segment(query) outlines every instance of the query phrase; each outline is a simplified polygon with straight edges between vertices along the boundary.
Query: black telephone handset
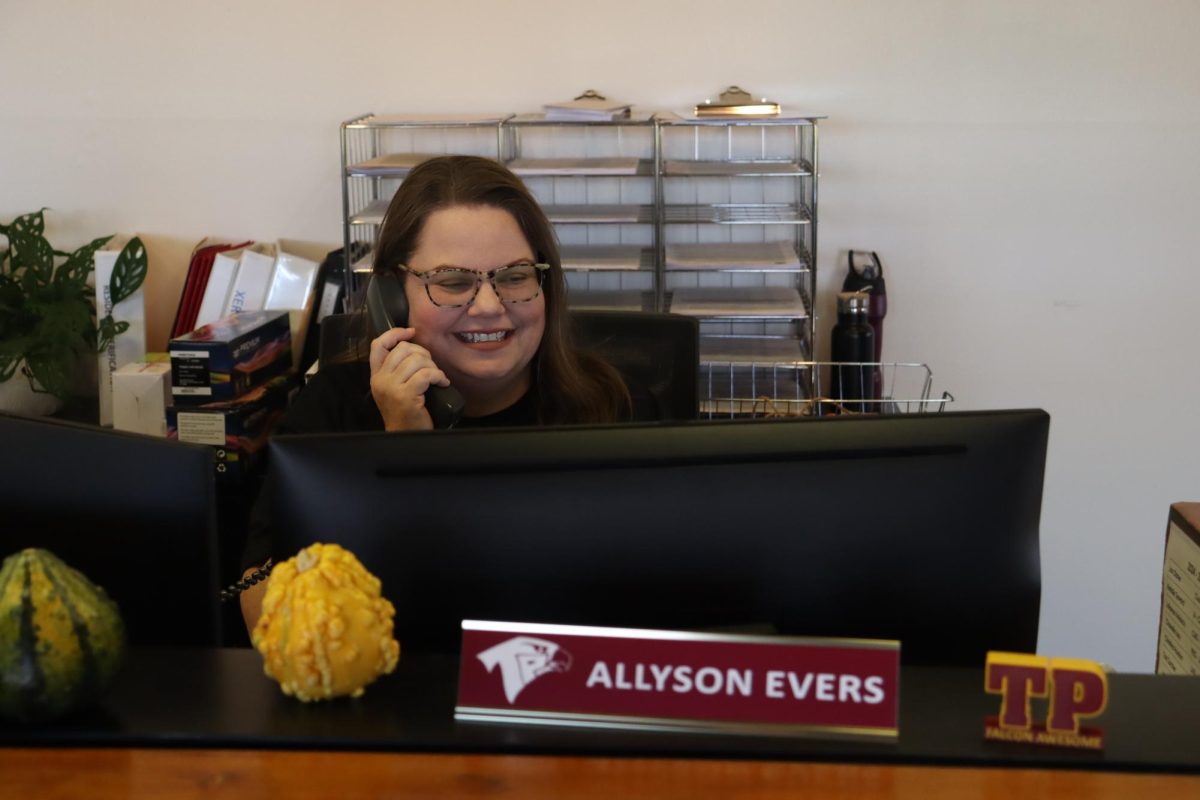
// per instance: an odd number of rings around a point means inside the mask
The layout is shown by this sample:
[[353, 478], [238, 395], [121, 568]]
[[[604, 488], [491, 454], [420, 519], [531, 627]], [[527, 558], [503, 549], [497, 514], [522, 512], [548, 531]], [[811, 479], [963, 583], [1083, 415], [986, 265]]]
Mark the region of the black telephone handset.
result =
[[[397, 275], [376, 273], [372, 276], [366, 291], [366, 306], [373, 337], [377, 337], [391, 328], [408, 326], [408, 302], [404, 287]], [[461, 394], [451, 386], [446, 387], [430, 385], [425, 395], [425, 405], [435, 428], [443, 429], [453, 427], [460, 419], [465, 403]]]

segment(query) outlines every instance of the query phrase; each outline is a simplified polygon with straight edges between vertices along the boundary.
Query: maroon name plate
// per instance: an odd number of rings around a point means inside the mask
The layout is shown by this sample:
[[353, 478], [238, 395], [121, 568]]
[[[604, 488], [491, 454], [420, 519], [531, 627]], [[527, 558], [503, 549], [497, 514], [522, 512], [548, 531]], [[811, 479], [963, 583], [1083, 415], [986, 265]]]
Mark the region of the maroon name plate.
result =
[[898, 734], [899, 642], [889, 641], [782, 637], [473, 621], [464, 621], [456, 719], [462, 720], [667, 730], [704, 730], [758, 734], [894, 739]]

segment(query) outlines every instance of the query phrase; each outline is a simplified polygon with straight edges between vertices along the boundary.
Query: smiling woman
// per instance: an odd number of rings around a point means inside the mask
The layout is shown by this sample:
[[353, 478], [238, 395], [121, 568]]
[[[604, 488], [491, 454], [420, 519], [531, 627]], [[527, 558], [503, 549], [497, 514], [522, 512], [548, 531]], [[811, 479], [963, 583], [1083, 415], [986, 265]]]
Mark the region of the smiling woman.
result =
[[554, 229], [520, 179], [494, 160], [470, 156], [444, 156], [425, 161], [408, 175], [388, 207], [375, 250], [374, 273], [402, 279], [409, 309], [408, 325], [387, 330], [365, 343], [366, 360], [325, 365], [301, 394], [278, 430], [296, 432], [429, 429], [433, 426], [423, 400], [428, 387], [454, 385], [466, 402], [461, 427], [549, 424], [596, 423], [655, 418], [654, 405], [638, 386], [630, 392], [615, 369], [572, 345], [566, 314], [566, 288]]
[[404, 414], [404, 409], [413, 408], [424, 414], [411, 395], [423, 395], [431, 379], [445, 378], [464, 395], [467, 416], [486, 416], [512, 406], [530, 390], [533, 359], [542, 343], [546, 316], [546, 296], [540, 289], [534, 254], [513, 215], [497, 207], [455, 205], [432, 212], [427, 219], [406, 267], [397, 267], [408, 273], [405, 288], [409, 303], [411, 328], [378, 337], [371, 345], [372, 391], [388, 428], [427, 427], [422, 416]]

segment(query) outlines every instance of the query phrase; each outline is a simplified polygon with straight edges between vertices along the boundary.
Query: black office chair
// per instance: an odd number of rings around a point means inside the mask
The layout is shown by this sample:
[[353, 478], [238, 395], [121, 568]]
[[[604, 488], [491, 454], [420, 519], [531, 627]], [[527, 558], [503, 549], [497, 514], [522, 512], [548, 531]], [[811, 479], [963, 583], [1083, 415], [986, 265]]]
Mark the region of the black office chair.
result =
[[[677, 314], [617, 311], [571, 310], [569, 315], [576, 343], [612, 364], [628, 380], [646, 388], [658, 403], [660, 418], [664, 420], [693, 420], [698, 418], [699, 326], [695, 319]], [[366, 357], [361, 347], [365, 328], [362, 312], [327, 316], [321, 322], [319, 356], [322, 363]]]
[[660, 419], [681, 421], [698, 419], [699, 327], [697, 319], [676, 314], [626, 311], [572, 310], [569, 314], [576, 343], [600, 356], [617, 368], [626, 379], [646, 387], [658, 402]]
[[318, 361], [323, 364], [332, 363], [336, 361], [366, 359], [368, 354], [365, 346], [366, 338], [366, 318], [363, 312], [327, 315], [321, 322], [319, 334]]

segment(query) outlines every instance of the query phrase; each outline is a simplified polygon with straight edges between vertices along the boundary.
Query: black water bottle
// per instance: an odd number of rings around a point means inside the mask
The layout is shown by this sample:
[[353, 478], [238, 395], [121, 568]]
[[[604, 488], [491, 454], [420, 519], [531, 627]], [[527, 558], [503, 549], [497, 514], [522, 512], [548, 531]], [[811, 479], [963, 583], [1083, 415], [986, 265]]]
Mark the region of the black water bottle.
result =
[[[842, 290], [848, 292], [865, 292], [869, 293], [868, 310], [868, 319], [874, 332], [874, 354], [870, 360], [882, 363], [883, 321], [887, 311], [887, 301], [886, 288], [881, 260], [876, 252], [855, 251], [851, 250], [848, 256], [848, 273], [843, 283]], [[883, 379], [881, 367], [875, 367], [873, 374], [873, 385], [870, 397], [877, 400], [881, 399]]]
[[869, 307], [869, 295], [862, 292], [843, 292], [838, 295], [838, 320], [833, 328], [831, 337], [832, 383], [830, 397], [841, 410], [849, 412], [861, 412], [874, 410], [874, 404], [862, 401], [874, 399], [875, 347], [875, 333], [868, 319]]

